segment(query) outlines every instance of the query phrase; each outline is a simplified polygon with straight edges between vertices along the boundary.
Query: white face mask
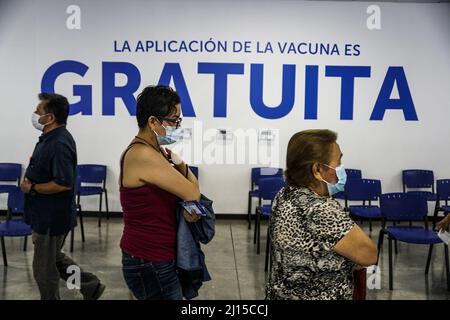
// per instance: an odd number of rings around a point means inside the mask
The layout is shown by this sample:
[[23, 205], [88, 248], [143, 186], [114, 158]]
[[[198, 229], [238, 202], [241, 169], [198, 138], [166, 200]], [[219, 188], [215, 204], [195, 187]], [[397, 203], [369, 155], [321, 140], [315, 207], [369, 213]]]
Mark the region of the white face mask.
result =
[[153, 130], [160, 145], [167, 145], [172, 144], [178, 142], [181, 138], [181, 128], [175, 129], [177, 128], [169, 126], [165, 127], [159, 119], [158, 121], [165, 130], [165, 135], [163, 136], [159, 135], [156, 131]]
[[38, 130], [42, 132], [45, 126], [44, 124], [39, 123], [39, 120], [43, 115], [42, 116], [34, 112], [33, 112], [31, 117], [32, 125]]
[[326, 164], [324, 165], [328, 167], [335, 170], [338, 180], [337, 182], [333, 184], [326, 181], [327, 180], [321, 179], [327, 184], [328, 192], [329, 190], [329, 195], [332, 196], [337, 193], [345, 190], [345, 186], [347, 179], [347, 177], [345, 169], [343, 165], [341, 165], [338, 167], [334, 168]]

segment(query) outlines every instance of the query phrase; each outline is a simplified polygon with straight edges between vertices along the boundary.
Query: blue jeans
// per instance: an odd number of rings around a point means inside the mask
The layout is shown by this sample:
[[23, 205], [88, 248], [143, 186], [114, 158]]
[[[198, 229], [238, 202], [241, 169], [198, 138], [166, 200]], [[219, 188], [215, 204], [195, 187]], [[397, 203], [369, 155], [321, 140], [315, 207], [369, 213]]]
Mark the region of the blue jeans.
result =
[[155, 263], [144, 259], [131, 256], [124, 252], [122, 252], [122, 269], [124, 278], [127, 285], [137, 300], [182, 300], [182, 291], [178, 276], [177, 274], [175, 262], [167, 262]]

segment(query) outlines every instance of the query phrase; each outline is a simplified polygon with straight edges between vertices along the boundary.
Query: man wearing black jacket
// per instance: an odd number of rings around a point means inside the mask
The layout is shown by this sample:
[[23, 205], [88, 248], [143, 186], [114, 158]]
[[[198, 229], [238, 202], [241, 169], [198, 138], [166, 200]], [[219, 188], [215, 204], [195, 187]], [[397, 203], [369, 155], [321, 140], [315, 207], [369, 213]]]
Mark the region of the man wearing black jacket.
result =
[[106, 288], [95, 275], [82, 271], [73, 260], [61, 252], [66, 236], [76, 224], [75, 187], [77, 176], [77, 157], [75, 141], [72, 136], [66, 128], [66, 124], [69, 113], [69, 103], [65, 97], [57, 94], [40, 93], [39, 98], [40, 102], [32, 115], [32, 123], [35, 128], [43, 132], [36, 145], [26, 171], [24, 180], [21, 184], [21, 188], [25, 195], [25, 219], [31, 226], [33, 230], [32, 238], [34, 246], [33, 273], [38, 286], [42, 300], [51, 300], [60, 299], [59, 292], [59, 278], [67, 280], [74, 271], [79, 270], [80, 288], [84, 299], [98, 299]]

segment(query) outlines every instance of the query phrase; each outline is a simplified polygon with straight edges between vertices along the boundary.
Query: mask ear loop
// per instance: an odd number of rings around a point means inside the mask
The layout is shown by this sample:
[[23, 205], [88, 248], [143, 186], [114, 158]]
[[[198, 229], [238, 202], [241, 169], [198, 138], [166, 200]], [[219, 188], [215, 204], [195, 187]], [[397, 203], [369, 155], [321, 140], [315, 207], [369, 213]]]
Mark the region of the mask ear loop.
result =
[[[336, 168], [334, 168], [326, 164], [321, 164], [326, 166], [327, 166], [327, 167], [336, 171]], [[332, 184], [328, 182], [322, 178], [322, 181], [326, 183], [328, 185], [332, 185]]]
[[[161, 146], [160, 145], [157, 137], [159, 136], [156, 132], [156, 131], [151, 128], [148, 122], [147, 124], [152, 132], [156, 135], [155, 136], [156, 140], [155, 138], [157, 144], [157, 148], [154, 149], [161, 153], [161, 149], [160, 151]], [[154, 118], [162, 125], [162, 124], [155, 116]]]
[[[47, 113], [43, 115], [40, 115], [40, 116], [38, 120], [38, 124], [39, 122], [40, 117], [41, 118], [47, 115], [51, 114], [52, 113]], [[47, 123], [45, 124], [40, 124], [43, 125], [44, 127], [49, 124]]]
[[322, 164], [324, 165], [331, 169], [335, 170], [335, 172], [337, 168], [338, 167], [334, 168], [326, 164]]
[[[318, 165], [317, 169], [319, 172], [319, 166], [325, 165], [326, 164], [318, 163], [317, 162], [317, 167]], [[328, 186], [328, 182], [323, 179], [323, 176], [320, 181], [321, 181], [327, 184]], [[322, 177], [322, 174], [321, 175]]]

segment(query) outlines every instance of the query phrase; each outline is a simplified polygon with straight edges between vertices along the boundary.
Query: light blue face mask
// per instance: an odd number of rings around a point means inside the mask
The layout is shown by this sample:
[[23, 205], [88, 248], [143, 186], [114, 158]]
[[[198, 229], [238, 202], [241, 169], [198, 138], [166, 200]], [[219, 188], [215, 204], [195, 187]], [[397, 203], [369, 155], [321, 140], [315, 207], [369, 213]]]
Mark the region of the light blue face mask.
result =
[[321, 180], [324, 181], [327, 185], [328, 191], [330, 196], [332, 196], [337, 193], [340, 192], [344, 191], [345, 186], [347, 178], [346, 172], [344, 167], [345, 166], [341, 165], [338, 167], [334, 168], [330, 166], [325, 164], [328, 167], [335, 170], [338, 179], [337, 183], [333, 184], [328, 182], [323, 179]]
[[166, 127], [161, 123], [161, 126], [165, 129], [166, 133], [164, 137], [160, 135], [154, 131], [155, 134], [160, 145], [167, 145], [175, 143], [179, 141], [181, 136], [181, 128], [175, 129], [176, 128], [170, 126]]

